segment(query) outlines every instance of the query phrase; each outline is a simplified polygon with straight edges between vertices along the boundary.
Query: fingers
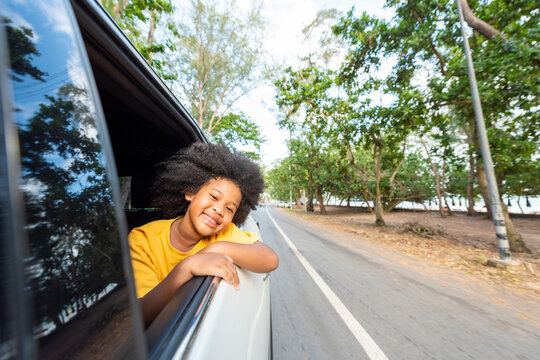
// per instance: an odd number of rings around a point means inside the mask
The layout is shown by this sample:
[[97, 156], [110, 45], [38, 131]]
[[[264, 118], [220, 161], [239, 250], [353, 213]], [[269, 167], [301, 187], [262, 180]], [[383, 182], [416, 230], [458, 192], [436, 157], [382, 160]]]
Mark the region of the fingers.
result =
[[226, 257], [226, 263], [225, 272], [221, 275], [217, 275], [221, 277], [231, 285], [236, 290], [238, 290], [239, 286], [239, 279], [236, 267], [231, 259], [227, 256]]
[[219, 276], [232, 286], [237, 291], [239, 287], [239, 279], [236, 267], [232, 259], [228, 256], [216, 253], [201, 253], [192, 256], [197, 257], [197, 261], [193, 265], [194, 267], [192, 271], [193, 275], [208, 275]]

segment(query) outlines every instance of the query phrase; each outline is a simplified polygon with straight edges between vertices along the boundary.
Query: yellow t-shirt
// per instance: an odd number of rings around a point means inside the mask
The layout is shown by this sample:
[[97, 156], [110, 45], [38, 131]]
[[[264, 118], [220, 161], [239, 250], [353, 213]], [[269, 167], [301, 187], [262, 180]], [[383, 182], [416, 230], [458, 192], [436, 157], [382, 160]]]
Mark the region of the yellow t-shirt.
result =
[[259, 240], [258, 236], [254, 233], [244, 232], [231, 223], [226, 229], [221, 232], [202, 239], [188, 252], [184, 253], [174, 248], [170, 243], [170, 229], [172, 224], [176, 219], [154, 221], [132, 230], [129, 235], [130, 250], [136, 287], [137, 297], [141, 298], [161, 282], [177, 264], [188, 256], [193, 255], [212, 243], [219, 241], [226, 241], [244, 244], [251, 244]]

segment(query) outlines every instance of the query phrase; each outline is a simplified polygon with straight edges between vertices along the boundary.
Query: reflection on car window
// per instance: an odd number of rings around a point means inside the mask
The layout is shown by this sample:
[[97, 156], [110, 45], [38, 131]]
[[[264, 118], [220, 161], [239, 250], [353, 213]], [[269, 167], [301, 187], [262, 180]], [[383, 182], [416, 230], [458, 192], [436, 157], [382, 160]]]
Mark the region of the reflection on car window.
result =
[[13, 236], [8, 229], [9, 214], [8, 213], [9, 206], [8, 191], [7, 166], [5, 156], [5, 148], [3, 128], [3, 119], [0, 119], [0, 275], [0, 359], [9, 358], [13, 357], [15, 352], [15, 344], [14, 340], [15, 336], [15, 323], [13, 307], [16, 297], [14, 293], [14, 279], [13, 272], [14, 268], [13, 259], [12, 243], [7, 240]]
[[10, 72], [15, 104], [13, 117], [18, 128], [21, 160], [21, 178], [20, 189], [24, 196], [29, 255], [25, 261], [26, 281], [25, 288], [29, 290], [34, 303], [34, 337], [38, 340], [40, 357], [53, 358], [95, 358], [129, 356], [133, 327], [122, 263], [118, 231], [104, 157], [95, 121], [96, 111], [88, 83], [88, 70], [84, 67], [71, 21], [64, 1], [43, 1], [10, 2], [2, 5], [2, 22], [7, 34], [10, 52]]

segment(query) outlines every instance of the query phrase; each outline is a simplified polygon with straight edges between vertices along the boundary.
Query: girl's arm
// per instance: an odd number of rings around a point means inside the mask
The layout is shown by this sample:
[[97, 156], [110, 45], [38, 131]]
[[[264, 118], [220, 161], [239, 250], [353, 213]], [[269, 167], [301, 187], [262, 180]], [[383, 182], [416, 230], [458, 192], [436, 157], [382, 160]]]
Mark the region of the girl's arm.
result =
[[252, 244], [242, 244], [225, 241], [218, 241], [211, 244], [201, 251], [204, 253], [217, 253], [225, 255], [231, 258], [236, 265], [253, 272], [260, 273], [265, 273], [275, 270], [279, 264], [279, 259], [277, 255], [270, 247], [259, 241]]
[[195, 276], [204, 275], [218, 276], [222, 278], [237, 289], [239, 285], [239, 281], [235, 266], [231, 260], [226, 254], [212, 253], [204, 253], [200, 252], [186, 258], [177, 264], [166, 277], [163, 281], [162, 281], [143, 297], [139, 299], [145, 325], [148, 326], [171, 299], [176, 291], [185, 283]]

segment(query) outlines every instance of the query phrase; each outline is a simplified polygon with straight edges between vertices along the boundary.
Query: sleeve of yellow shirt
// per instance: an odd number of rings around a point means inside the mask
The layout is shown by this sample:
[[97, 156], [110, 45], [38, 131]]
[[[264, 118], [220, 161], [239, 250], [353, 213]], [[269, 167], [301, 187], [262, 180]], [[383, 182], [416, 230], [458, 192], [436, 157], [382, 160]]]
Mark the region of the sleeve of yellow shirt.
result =
[[147, 245], [147, 240], [145, 234], [141, 231], [135, 229], [129, 234], [130, 250], [136, 288], [137, 298], [141, 298], [147, 294], [152, 289], [159, 284], [158, 272], [153, 265], [153, 261], [150, 250]]

